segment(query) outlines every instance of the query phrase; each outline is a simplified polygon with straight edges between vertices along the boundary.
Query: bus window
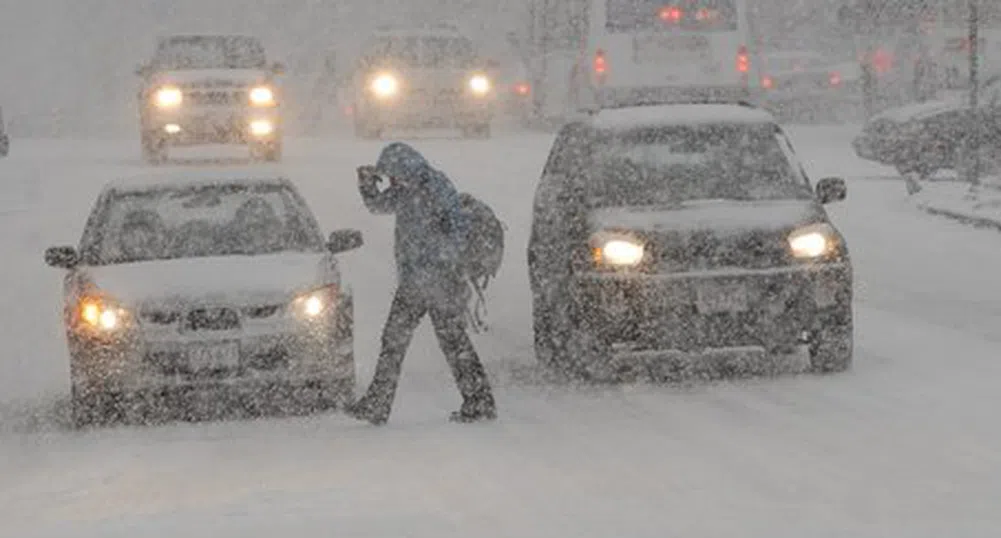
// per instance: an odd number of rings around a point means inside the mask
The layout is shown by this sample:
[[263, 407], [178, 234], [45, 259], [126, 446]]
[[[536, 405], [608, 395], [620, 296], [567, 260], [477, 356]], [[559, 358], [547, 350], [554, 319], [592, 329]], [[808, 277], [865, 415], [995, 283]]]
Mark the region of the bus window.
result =
[[738, 12], [735, 0], [606, 0], [606, 31], [614, 33], [625, 33], [662, 28], [675, 28], [701, 32], [724, 31], [738, 31]]

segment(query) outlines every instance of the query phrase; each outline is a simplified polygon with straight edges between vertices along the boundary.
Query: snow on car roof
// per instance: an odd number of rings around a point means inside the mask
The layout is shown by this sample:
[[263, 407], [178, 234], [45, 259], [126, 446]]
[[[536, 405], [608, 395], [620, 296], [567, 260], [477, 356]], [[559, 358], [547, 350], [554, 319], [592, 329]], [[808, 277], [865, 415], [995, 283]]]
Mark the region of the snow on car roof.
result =
[[617, 130], [637, 128], [699, 124], [764, 124], [777, 122], [771, 114], [761, 109], [737, 104], [672, 104], [668, 105], [641, 106], [615, 109], [604, 109], [597, 113], [592, 121], [593, 128], [604, 130]]
[[289, 181], [278, 175], [269, 176], [263, 175], [259, 169], [249, 168], [245, 170], [233, 169], [222, 171], [177, 171], [157, 173], [151, 173], [114, 180], [105, 185], [105, 191], [113, 190], [131, 192], [176, 187], [184, 188], [191, 187], [212, 186], [226, 184], [273, 185], [288, 185]]
[[949, 100], [931, 101], [907, 105], [887, 110], [874, 116], [871, 121], [888, 120], [898, 123], [921, 119], [936, 115], [940, 113], [965, 108], [969, 105], [958, 99], [947, 99]]

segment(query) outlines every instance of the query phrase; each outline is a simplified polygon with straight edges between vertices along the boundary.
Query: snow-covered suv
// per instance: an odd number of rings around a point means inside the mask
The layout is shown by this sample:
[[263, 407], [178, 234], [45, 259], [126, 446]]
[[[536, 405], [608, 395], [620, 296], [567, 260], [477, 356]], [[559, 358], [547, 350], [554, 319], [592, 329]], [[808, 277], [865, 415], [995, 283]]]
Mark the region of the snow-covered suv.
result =
[[528, 257], [532, 293], [536, 352], [542, 363], [581, 376], [600, 379], [645, 375], [675, 377], [679, 368], [712, 367], [702, 373], [725, 372], [738, 365], [757, 373], [757, 367], [800, 365], [822, 373], [849, 369], [853, 351], [852, 270], [845, 241], [821, 206], [846, 198], [846, 184], [839, 178], [822, 179], [813, 190], [785, 134], [770, 114], [742, 104], [677, 104], [601, 110], [585, 120], [567, 125], [558, 135], [537, 188]]
[[168, 147], [207, 144], [248, 144], [253, 158], [271, 161], [280, 160], [282, 152], [282, 126], [280, 110], [280, 93], [274, 77], [285, 70], [280, 64], [269, 65], [261, 42], [255, 37], [223, 35], [195, 35], [160, 38], [151, 61], [136, 70], [142, 81], [138, 96], [143, 156], [148, 162], [157, 163], [167, 159]]
[[365, 138], [377, 138], [389, 127], [458, 127], [466, 136], [488, 137], [494, 112], [495, 91], [492, 71], [497, 65], [478, 58], [473, 42], [454, 27], [447, 25], [429, 27], [380, 29], [369, 41], [359, 61], [351, 85], [355, 131], [358, 136]]

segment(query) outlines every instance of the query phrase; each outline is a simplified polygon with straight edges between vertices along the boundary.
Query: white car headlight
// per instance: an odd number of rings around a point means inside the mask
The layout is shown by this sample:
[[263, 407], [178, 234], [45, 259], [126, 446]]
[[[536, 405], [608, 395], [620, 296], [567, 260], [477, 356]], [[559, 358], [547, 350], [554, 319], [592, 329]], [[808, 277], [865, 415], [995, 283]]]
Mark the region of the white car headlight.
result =
[[270, 106], [275, 104], [275, 99], [273, 90], [266, 86], [260, 86], [252, 89], [249, 94], [250, 103], [256, 106]]
[[104, 299], [98, 298], [84, 298], [79, 302], [78, 309], [79, 318], [87, 328], [108, 332], [117, 330], [121, 327], [128, 314], [124, 309]]
[[643, 261], [645, 254], [645, 248], [642, 242], [629, 238], [609, 238], [598, 240], [592, 251], [595, 262], [599, 265], [618, 267], [636, 267]]
[[399, 81], [393, 74], [384, 73], [377, 76], [371, 81], [370, 88], [373, 93], [378, 97], [382, 98], [386, 98], [394, 96], [399, 92]]
[[478, 95], [485, 95], [489, 93], [492, 85], [490, 79], [484, 75], [475, 75], [469, 79], [469, 87], [472, 92]]
[[155, 97], [155, 101], [158, 107], [163, 108], [173, 108], [179, 106], [183, 100], [183, 94], [179, 88], [173, 87], [163, 87], [156, 92]]
[[797, 230], [790, 235], [788, 240], [791, 251], [794, 257], [802, 259], [810, 259], [822, 257], [832, 252], [837, 246], [838, 238], [833, 228], [827, 224], [815, 224]]

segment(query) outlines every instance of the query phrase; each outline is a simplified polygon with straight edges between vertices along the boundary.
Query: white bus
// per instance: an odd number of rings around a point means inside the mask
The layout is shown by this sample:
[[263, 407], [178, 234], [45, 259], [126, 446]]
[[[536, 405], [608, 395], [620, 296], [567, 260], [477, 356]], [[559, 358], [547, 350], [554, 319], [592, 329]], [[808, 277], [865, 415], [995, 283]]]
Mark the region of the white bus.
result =
[[[746, 0], [534, 0], [532, 33], [538, 50], [536, 72], [546, 86], [545, 100], [565, 99], [565, 110], [572, 110], [599, 95], [612, 100], [621, 95], [655, 91], [715, 89], [746, 91], [755, 89], [760, 81], [756, 49]], [[551, 113], [556, 108], [547, 102], [543, 107]]]

